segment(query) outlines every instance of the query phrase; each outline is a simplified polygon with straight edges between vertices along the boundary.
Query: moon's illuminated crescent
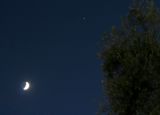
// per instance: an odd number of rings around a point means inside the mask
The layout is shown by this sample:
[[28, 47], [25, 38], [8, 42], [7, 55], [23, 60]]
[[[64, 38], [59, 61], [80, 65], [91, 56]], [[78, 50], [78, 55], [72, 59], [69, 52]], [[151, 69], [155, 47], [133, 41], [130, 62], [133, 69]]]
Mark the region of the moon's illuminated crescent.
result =
[[24, 86], [23, 90], [27, 90], [31, 87], [30, 86], [29, 82], [25, 82], [25, 86]]

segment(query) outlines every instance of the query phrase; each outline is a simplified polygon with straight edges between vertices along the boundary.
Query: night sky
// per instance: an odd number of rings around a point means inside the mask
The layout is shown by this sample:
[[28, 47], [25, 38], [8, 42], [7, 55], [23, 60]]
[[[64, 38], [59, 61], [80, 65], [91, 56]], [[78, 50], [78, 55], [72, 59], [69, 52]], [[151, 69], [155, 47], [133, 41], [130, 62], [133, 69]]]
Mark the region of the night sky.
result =
[[[98, 106], [102, 95], [101, 81], [102, 77], [100, 62], [96, 55], [99, 50], [99, 45], [103, 32], [110, 30], [111, 26], [120, 24], [121, 16], [125, 16], [127, 14], [129, 5], [132, 0], [53, 0], [1, 0], [0, 3], [0, 75], [0, 115], [95, 115], [98, 110]], [[31, 88], [27, 91], [22, 91], [22, 83], [28, 80], [31, 84]]]

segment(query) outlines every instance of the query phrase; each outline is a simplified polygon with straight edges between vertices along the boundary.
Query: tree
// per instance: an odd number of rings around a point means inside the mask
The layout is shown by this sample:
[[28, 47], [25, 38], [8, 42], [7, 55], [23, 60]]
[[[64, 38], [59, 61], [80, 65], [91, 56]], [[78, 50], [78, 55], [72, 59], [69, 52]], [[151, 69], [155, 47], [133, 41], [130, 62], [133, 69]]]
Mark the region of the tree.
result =
[[[104, 34], [103, 46], [102, 50], [100, 54], [100, 58], [102, 61], [102, 65], [104, 76], [103, 82], [104, 90], [104, 95], [108, 97], [110, 108], [109, 115], [160, 115], [160, 55], [160, 14], [158, 9], [155, 4], [156, 2], [153, 0], [135, 0], [129, 11], [128, 15], [124, 19], [123, 17], [122, 23], [120, 29], [113, 27], [110, 33]], [[105, 105], [102, 110], [103, 110], [107, 107]]]

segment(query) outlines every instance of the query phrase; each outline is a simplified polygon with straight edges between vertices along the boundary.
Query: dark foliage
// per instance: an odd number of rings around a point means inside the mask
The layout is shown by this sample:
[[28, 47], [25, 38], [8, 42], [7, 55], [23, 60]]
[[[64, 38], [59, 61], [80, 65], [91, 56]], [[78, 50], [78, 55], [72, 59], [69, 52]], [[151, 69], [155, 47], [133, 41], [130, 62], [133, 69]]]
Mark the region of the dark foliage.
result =
[[[135, 0], [131, 8], [130, 8], [128, 16], [123, 19], [121, 28], [117, 29], [113, 26], [111, 33], [104, 34], [103, 49], [101, 53], [100, 52], [100, 57], [103, 62], [104, 81], [103, 83], [104, 87], [105, 95], [108, 96], [110, 106], [110, 110], [109, 114], [112, 115], [160, 115], [160, 55], [160, 36], [159, 38], [160, 32], [160, 15], [159, 11], [155, 5], [155, 1], [151, 0]], [[102, 111], [107, 114], [107, 111]], [[106, 108], [106, 106], [103, 107]]]

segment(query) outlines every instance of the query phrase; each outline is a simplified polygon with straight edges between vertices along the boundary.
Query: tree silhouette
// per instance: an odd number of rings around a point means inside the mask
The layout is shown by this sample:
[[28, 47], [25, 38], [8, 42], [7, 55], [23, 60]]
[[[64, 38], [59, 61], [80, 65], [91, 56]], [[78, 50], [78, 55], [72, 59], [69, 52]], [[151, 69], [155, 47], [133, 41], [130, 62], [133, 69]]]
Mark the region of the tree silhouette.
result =
[[[133, 4], [130, 8], [127, 16], [123, 18], [121, 26], [119, 29], [112, 27], [111, 33], [105, 33], [103, 39], [104, 37], [103, 44], [103, 48], [100, 54], [100, 58], [103, 64], [102, 65], [104, 76], [103, 82], [104, 90], [104, 95], [108, 97], [107, 100], [109, 100], [110, 111], [109, 114], [112, 115], [160, 115], [160, 55], [160, 14], [158, 8], [157, 8], [154, 0], [134, 0]], [[103, 109], [102, 109], [104, 113], [107, 113], [106, 108], [107, 103], [104, 103]], [[106, 102], [106, 100], [103, 101]]]

